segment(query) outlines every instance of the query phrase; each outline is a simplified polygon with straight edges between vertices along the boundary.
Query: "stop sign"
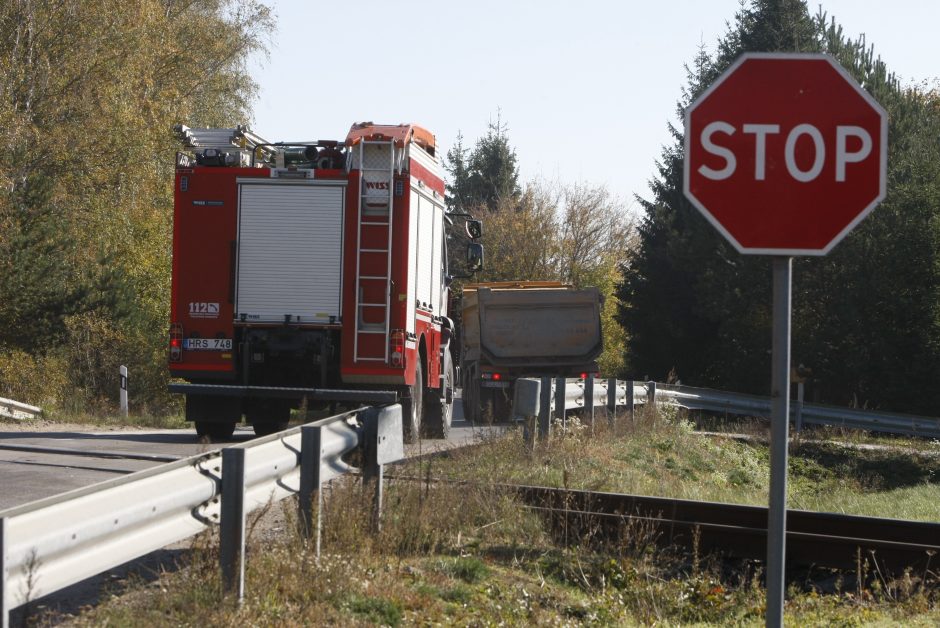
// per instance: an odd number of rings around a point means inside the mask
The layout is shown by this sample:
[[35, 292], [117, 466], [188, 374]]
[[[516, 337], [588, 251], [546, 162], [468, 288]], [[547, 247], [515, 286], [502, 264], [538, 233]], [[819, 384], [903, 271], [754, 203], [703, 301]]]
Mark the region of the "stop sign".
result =
[[832, 58], [823, 54], [749, 53], [739, 58], [685, 112], [684, 194], [741, 253], [783, 255], [825, 255], [885, 196], [887, 132], [887, 115], [878, 103]]

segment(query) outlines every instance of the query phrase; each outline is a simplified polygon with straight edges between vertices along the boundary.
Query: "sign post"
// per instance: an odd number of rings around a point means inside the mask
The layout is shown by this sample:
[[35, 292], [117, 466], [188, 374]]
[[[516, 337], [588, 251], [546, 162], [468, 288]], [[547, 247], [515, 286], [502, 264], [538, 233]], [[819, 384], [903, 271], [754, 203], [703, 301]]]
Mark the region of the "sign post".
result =
[[767, 626], [782, 626], [785, 588], [785, 548], [792, 279], [792, 257], [796, 255], [825, 255], [861, 221], [885, 197], [887, 160], [887, 114], [832, 57], [822, 54], [780, 53], [745, 53], [688, 107], [685, 116], [684, 192], [687, 198], [740, 253], [773, 256], [773, 287], [771, 455], [767, 561]]
[[772, 359], [771, 372], [771, 429], [770, 474], [767, 550], [767, 608], [766, 613], [768, 625], [782, 625], [784, 595], [785, 591], [785, 550], [786, 506], [789, 428], [789, 407], [792, 292], [792, 257], [773, 257]]

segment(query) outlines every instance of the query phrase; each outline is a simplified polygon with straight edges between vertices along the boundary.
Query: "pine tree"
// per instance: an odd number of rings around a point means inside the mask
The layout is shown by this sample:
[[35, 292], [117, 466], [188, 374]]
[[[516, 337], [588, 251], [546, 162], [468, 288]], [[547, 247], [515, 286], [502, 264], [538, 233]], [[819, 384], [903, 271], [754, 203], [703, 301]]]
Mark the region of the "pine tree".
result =
[[518, 179], [519, 174], [516, 154], [509, 142], [507, 126], [498, 115], [496, 120], [489, 123], [487, 133], [477, 141], [473, 149], [469, 151], [463, 147], [462, 136], [458, 136], [457, 143], [447, 153], [446, 167], [452, 179], [449, 189], [448, 201], [451, 211], [475, 211], [481, 209], [496, 211], [520, 200], [521, 194]]
[[[701, 51], [690, 70], [679, 113], [742, 53], [750, 51], [830, 52], [889, 112], [889, 193], [883, 204], [825, 258], [797, 258], [794, 269], [793, 360], [813, 368], [812, 395], [826, 401], [865, 403], [901, 411], [935, 412], [940, 396], [934, 383], [940, 361], [938, 233], [940, 218], [940, 151], [936, 143], [939, 120], [936, 94], [901, 88], [864, 40], [847, 39], [839, 27], [822, 12], [811, 18], [803, 1], [754, 1], [739, 11], [713, 56]], [[663, 379], [673, 369], [684, 383], [766, 394], [769, 387], [770, 312], [770, 263], [766, 258], [740, 255], [693, 209], [682, 194], [683, 139], [681, 130], [673, 129], [674, 145], [665, 148], [652, 186], [653, 200], [640, 200], [647, 215], [640, 227], [640, 251], [624, 269], [619, 295], [623, 304], [619, 318], [630, 338], [627, 357], [629, 375]]]

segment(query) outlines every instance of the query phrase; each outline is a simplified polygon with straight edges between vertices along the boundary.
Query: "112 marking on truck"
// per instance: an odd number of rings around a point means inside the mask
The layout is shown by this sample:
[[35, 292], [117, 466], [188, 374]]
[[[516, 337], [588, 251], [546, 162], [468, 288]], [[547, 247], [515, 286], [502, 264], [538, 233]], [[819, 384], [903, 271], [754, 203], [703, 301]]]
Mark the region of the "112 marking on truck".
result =
[[186, 395], [186, 419], [194, 422], [198, 435], [227, 439], [243, 416], [259, 435], [285, 429], [292, 409], [302, 404], [401, 402], [406, 440], [415, 440], [422, 429], [430, 436], [445, 437], [451, 422], [455, 372], [451, 349], [455, 326], [447, 312], [449, 285], [455, 274], [449, 267], [448, 239], [458, 233], [466, 244], [466, 268], [471, 273], [482, 268], [482, 246], [470, 240], [480, 237], [481, 224], [470, 216], [444, 213], [444, 179], [433, 134], [416, 125], [379, 125], [370, 122], [353, 124], [345, 140], [270, 144], [244, 127], [221, 129], [176, 128], [188, 148], [176, 156], [169, 370], [172, 376], [188, 382], [170, 384], [171, 391]]

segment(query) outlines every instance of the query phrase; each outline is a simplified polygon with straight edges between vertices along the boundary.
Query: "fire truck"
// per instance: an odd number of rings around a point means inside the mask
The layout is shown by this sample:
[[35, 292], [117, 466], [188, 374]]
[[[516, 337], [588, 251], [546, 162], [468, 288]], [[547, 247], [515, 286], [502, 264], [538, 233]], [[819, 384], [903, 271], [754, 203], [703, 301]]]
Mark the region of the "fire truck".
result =
[[171, 391], [185, 395], [185, 415], [201, 437], [228, 439], [243, 415], [258, 436], [286, 429], [292, 409], [301, 405], [402, 403], [405, 440], [413, 441], [422, 435], [445, 438], [450, 428], [456, 374], [450, 346], [456, 330], [447, 310], [449, 286], [456, 274], [449, 268], [448, 243], [458, 235], [466, 252], [462, 277], [482, 268], [481, 224], [471, 216], [445, 213], [443, 176], [434, 135], [416, 124], [382, 125], [369, 122], [353, 124], [344, 141], [268, 142], [245, 127], [210, 129], [175, 128], [184, 144], [176, 159], [169, 365]]

